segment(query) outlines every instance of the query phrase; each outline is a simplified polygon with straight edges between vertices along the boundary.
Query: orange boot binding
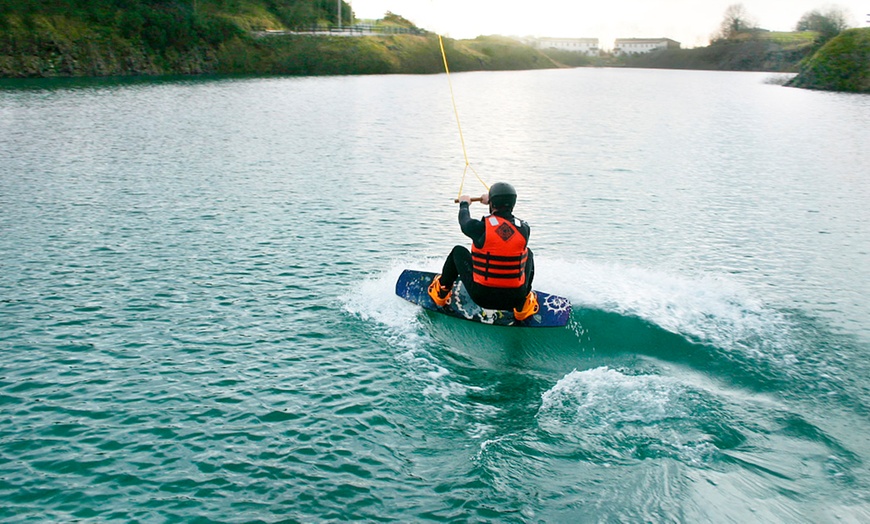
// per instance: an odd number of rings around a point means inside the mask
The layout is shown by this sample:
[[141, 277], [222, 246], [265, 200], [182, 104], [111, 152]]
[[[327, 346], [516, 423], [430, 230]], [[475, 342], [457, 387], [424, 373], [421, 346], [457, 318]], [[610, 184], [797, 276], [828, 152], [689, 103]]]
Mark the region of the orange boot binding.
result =
[[519, 321], [525, 320], [539, 311], [539, 304], [537, 298], [536, 293], [532, 291], [527, 296], [521, 310], [515, 309], [513, 310], [514, 318]]
[[428, 293], [435, 304], [439, 307], [443, 307], [448, 304], [450, 297], [451, 289], [443, 287], [440, 282], [440, 275], [437, 275], [428, 288]]

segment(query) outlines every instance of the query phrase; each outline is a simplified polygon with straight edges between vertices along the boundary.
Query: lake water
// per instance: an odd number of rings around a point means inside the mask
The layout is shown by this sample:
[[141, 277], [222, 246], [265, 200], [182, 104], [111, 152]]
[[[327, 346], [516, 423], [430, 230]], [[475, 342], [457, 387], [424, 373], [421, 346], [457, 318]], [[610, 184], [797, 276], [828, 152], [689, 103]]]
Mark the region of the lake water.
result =
[[[3, 82], [0, 91], [0, 521], [125, 521], [316, 522], [320, 521], [671, 522], [865, 522], [870, 520], [870, 207], [870, 96], [799, 90], [776, 85], [769, 74], [589, 68], [551, 71], [452, 74], [469, 161], [485, 182], [509, 181], [520, 191], [516, 214], [531, 223], [538, 289], [570, 297], [575, 309], [566, 329], [528, 330], [481, 326], [424, 312], [394, 296], [394, 281], [404, 267], [437, 270], [452, 245], [468, 243], [457, 228], [455, 203], [466, 167], [445, 75], [138, 81]], [[486, 188], [470, 173], [463, 190], [477, 196]]]

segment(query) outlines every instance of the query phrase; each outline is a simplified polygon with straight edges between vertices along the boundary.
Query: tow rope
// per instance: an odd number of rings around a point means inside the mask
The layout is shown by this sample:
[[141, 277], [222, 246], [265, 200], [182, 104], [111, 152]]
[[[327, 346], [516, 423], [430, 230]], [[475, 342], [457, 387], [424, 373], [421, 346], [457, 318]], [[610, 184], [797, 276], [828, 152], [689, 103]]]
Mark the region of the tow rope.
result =
[[442, 37], [439, 33], [438, 38], [445, 71], [447, 78], [454, 112], [465, 162], [465, 166], [460, 184], [457, 200], [462, 195], [466, 176], [469, 169], [472, 171], [478, 180], [488, 190], [490, 189], [470, 164], [463, 135], [458, 111], [453, 88], [445, 50]]

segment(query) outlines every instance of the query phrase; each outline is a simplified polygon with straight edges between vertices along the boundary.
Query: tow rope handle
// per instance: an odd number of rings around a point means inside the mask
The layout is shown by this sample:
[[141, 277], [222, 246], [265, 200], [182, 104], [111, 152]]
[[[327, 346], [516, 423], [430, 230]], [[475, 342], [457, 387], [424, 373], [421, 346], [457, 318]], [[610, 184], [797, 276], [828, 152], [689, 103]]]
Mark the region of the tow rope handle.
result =
[[[482, 202], [482, 198], [480, 197], [473, 197], [469, 200], [471, 200], [471, 202]], [[454, 203], [459, 203], [460, 201], [457, 197], [455, 200], [454, 198]]]

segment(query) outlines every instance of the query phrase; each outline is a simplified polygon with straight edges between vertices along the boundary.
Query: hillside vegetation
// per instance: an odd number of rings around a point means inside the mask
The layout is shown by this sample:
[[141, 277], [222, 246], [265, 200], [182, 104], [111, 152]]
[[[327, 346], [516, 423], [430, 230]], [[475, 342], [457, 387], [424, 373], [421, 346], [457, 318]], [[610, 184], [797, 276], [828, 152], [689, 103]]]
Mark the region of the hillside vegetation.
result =
[[[386, 73], [434, 73], [444, 69], [436, 36], [418, 29], [399, 16], [389, 13], [378, 25], [413, 29], [416, 34], [360, 37], [295, 35], [255, 36], [259, 31], [328, 28], [336, 18], [337, 2], [329, 0], [0, 0], [0, 77], [100, 76], [225, 73], [310, 75]], [[512, 40], [499, 37], [481, 37], [473, 40], [459, 41], [444, 39], [452, 70], [509, 69], [529, 69], [559, 66], [556, 62], [540, 52]], [[342, 3], [342, 19], [351, 20], [350, 6]]]
[[803, 64], [798, 75], [789, 82], [790, 86], [814, 89], [870, 93], [870, 28], [846, 30], [826, 43], [823, 47]]
[[624, 58], [623, 64], [635, 67], [747, 71], [797, 72], [800, 63], [816, 50], [817, 33], [810, 31], [792, 33], [769, 32], [719, 40], [706, 47], [690, 49], [675, 49]]

